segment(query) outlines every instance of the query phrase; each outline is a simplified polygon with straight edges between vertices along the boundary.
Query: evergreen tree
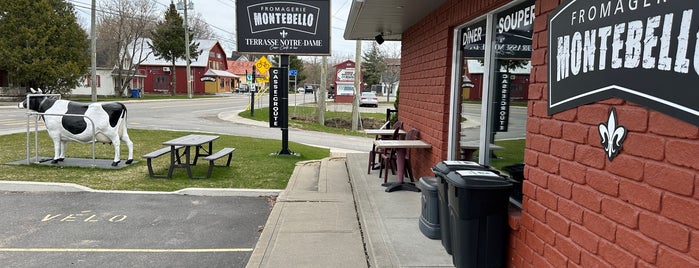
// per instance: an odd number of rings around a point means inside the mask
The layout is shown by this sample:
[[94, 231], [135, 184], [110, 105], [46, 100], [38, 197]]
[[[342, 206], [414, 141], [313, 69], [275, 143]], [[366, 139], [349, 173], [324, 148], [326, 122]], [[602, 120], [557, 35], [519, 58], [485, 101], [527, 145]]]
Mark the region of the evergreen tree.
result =
[[370, 88], [374, 85], [377, 85], [381, 83], [381, 75], [384, 71], [386, 69], [385, 58], [382, 54], [379, 47], [377, 43], [372, 42], [372, 46], [369, 51], [365, 52], [362, 56], [362, 78], [365, 84]]
[[[185, 31], [183, 24], [183, 18], [178, 14], [174, 3], [171, 2], [169, 8], [165, 13], [165, 17], [163, 21], [158, 22], [155, 29], [152, 34], [151, 42], [149, 45], [153, 51], [155, 56], [161, 59], [171, 62], [171, 76], [172, 74], [171, 86], [172, 94], [176, 96], [176, 60], [181, 59], [186, 60]], [[201, 52], [198, 49], [199, 44], [193, 41], [193, 34], [189, 33], [190, 44], [186, 44], [190, 46], [190, 61], [197, 58]]]
[[0, 8], [0, 63], [0, 69], [7, 70], [12, 85], [39, 88], [49, 93], [65, 93], [77, 86], [82, 77], [88, 73], [88, 67], [90, 63], [89, 42], [86, 32], [78, 25], [74, 7], [63, 0], [4, 0]]

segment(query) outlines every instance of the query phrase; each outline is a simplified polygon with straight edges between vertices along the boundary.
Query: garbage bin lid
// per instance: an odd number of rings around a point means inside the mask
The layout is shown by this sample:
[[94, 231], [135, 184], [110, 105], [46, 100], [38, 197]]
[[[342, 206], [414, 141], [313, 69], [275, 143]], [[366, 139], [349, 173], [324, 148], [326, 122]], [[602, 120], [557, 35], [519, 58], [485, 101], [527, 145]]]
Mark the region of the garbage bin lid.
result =
[[419, 179], [419, 183], [418, 185], [421, 190], [426, 191], [435, 191], [437, 190], [438, 182], [436, 177], [428, 176], [426, 177], [422, 177]]
[[485, 170], [461, 170], [457, 171], [451, 172], [445, 177], [449, 184], [455, 187], [471, 189], [496, 189], [509, 188], [513, 186], [510, 180], [491, 171]]
[[459, 170], [488, 170], [488, 167], [483, 166], [475, 162], [469, 161], [443, 161], [436, 164], [432, 169], [435, 174], [440, 173], [445, 175], [452, 171]]

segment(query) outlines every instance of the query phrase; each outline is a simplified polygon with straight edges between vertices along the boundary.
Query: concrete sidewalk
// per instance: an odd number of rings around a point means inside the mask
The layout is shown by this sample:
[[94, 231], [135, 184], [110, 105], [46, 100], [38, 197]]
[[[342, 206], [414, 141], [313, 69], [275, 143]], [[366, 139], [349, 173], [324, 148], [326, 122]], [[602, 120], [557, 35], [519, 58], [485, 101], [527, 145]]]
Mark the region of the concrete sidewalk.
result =
[[353, 153], [345, 156], [298, 163], [285, 191], [280, 194], [250, 259], [246, 267], [453, 267], [451, 257], [446, 253], [439, 240], [428, 239], [419, 230], [418, 224], [421, 211], [421, 193], [407, 191], [386, 192], [376, 170], [366, 175], [367, 153]]

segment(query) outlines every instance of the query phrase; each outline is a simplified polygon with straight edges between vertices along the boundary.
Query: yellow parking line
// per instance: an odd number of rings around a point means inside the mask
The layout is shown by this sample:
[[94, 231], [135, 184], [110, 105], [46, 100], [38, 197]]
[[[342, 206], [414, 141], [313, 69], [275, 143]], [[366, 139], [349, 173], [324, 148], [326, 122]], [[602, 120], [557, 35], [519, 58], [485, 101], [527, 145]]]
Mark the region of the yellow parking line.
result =
[[254, 250], [251, 248], [223, 248], [201, 249], [141, 249], [133, 248], [135, 249], [123, 248], [0, 248], [0, 252], [76, 252], [109, 253], [206, 253], [229, 252], [249, 252]]

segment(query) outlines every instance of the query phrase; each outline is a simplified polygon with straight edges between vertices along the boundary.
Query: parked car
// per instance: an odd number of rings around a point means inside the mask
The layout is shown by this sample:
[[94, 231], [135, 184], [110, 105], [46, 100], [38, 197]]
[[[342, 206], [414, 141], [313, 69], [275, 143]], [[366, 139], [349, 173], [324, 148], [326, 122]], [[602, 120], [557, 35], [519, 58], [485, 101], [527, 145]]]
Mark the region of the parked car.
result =
[[311, 94], [313, 94], [314, 90], [313, 86], [310, 85], [306, 85], [304, 91], [304, 93]]
[[373, 92], [362, 92], [361, 95], [359, 102], [359, 106], [361, 107], [363, 106], [378, 107], [378, 103], [379, 104], [377, 95]]
[[298, 87], [297, 90], [298, 93], [304, 93], [305, 91], [306, 90], [302, 87]]
[[249, 85], [247, 84], [240, 84], [235, 90], [236, 93], [245, 93], [249, 92]]

